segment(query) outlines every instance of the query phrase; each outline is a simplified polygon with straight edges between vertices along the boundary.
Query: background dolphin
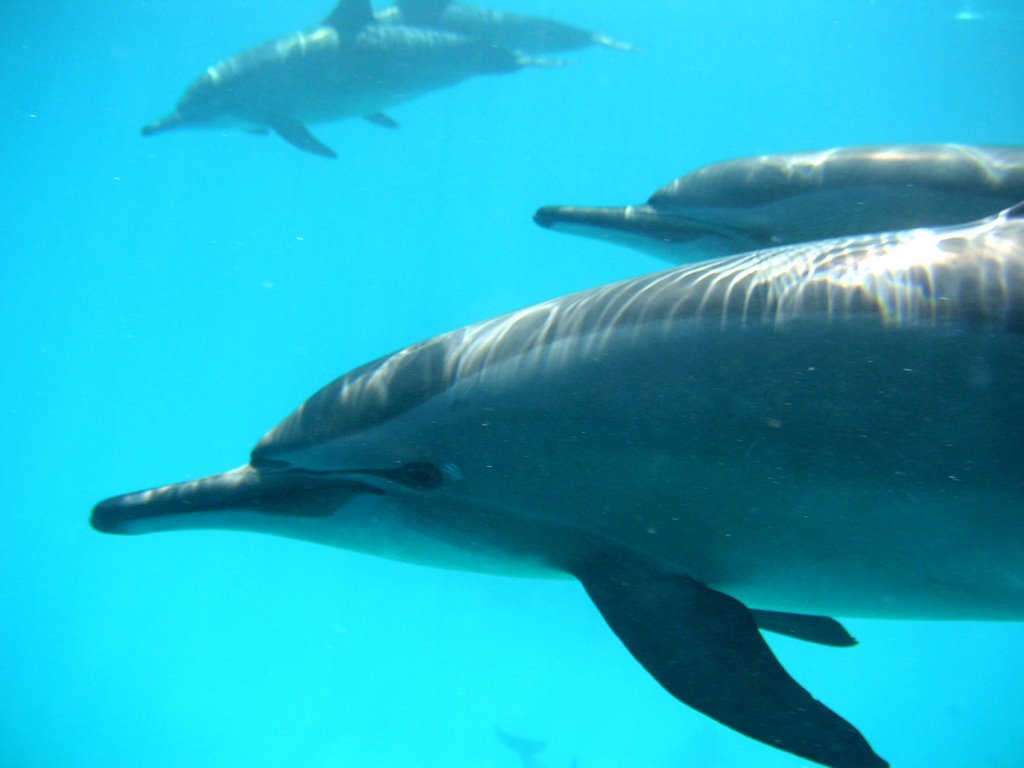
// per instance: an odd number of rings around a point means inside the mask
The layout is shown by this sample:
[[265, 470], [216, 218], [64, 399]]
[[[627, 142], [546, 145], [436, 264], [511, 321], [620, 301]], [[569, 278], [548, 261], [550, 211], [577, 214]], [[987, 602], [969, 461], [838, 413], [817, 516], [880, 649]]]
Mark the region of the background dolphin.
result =
[[622, 207], [549, 206], [537, 210], [534, 219], [540, 226], [634, 247], [675, 263], [784, 244], [917, 227], [950, 225], [993, 214], [1024, 199], [1024, 148], [940, 144], [855, 147], [805, 153], [758, 156], [709, 165], [681, 177], [655, 192], [645, 204]]
[[531, 54], [541, 54], [580, 49], [595, 45], [621, 50], [636, 50], [633, 46], [602, 35], [550, 19], [529, 15], [509, 13], [443, 0], [397, 0], [394, 6], [375, 13], [378, 21], [428, 27], [469, 35], [514, 50]]
[[94, 507], [91, 524], [101, 532], [130, 533], [188, 528], [230, 528], [267, 532], [424, 564], [510, 574], [576, 577], [632, 655], [675, 697], [748, 736], [833, 768], [886, 766], [858, 732], [791, 679], [762, 638], [751, 606], [779, 613], [1021, 620], [1024, 611], [1024, 296], [1024, 205], [972, 225], [825, 241], [737, 256], [629, 280], [551, 301], [429, 340], [355, 369], [315, 394], [257, 444], [248, 464], [220, 475], [112, 498]]
[[546, 742], [527, 738], [506, 732], [496, 727], [495, 732], [501, 742], [516, 754], [523, 768], [542, 768], [538, 755], [546, 746]]
[[335, 153], [310, 133], [306, 124], [361, 116], [386, 127], [397, 127], [397, 123], [382, 111], [392, 106], [477, 75], [513, 72], [526, 63], [512, 52], [487, 41], [435, 29], [422, 29], [393, 24], [378, 24], [374, 19], [369, 0], [342, 0], [319, 27], [279, 38], [244, 51], [211, 67], [188, 88], [173, 113], [142, 128], [143, 136], [183, 127], [235, 127], [256, 131], [272, 130], [297, 148], [322, 156], [335, 157]]

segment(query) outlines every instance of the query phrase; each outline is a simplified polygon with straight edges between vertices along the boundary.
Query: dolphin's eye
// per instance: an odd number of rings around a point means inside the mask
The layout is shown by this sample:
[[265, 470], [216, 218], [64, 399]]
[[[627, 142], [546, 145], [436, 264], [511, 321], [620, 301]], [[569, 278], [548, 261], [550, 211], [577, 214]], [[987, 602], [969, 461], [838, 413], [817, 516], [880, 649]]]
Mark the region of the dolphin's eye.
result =
[[432, 490], [438, 488], [443, 483], [443, 474], [437, 466], [428, 462], [414, 462], [405, 465], [393, 472], [389, 477], [394, 481], [411, 488], [422, 490]]

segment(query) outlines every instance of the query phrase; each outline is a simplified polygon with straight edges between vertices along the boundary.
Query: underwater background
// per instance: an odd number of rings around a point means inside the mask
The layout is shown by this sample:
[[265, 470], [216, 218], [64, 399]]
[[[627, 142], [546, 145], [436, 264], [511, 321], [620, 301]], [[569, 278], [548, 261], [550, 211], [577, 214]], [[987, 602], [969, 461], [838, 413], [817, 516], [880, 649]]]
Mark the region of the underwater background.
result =
[[[300, 152], [279, 139], [217, 130], [140, 138], [140, 125], [170, 111], [184, 87], [210, 64], [265, 39], [314, 24], [328, 13], [330, 0], [291, 2], [4, 0], [5, 41], [0, 50], [0, 166], [7, 191], [0, 212], [2, 460], [0, 464], [0, 768], [209, 768], [228, 766], [515, 768], [523, 764], [494, 729], [548, 742], [536, 767], [798, 766], [801, 760], [752, 741], [688, 709], [662, 690], [618, 642], [576, 582], [519, 580], [427, 569], [259, 534], [199, 531], [126, 538], [100, 535], [87, 526], [91, 505], [112, 494], [212, 473], [244, 463], [254, 442], [322, 384], [360, 364], [423, 338], [552, 297], [668, 266], [635, 251], [542, 230], [530, 218], [540, 204], [629, 204], [699, 165], [734, 157], [876, 143], [1024, 144], [1024, 3], [1020, 0], [748, 0], [620, 2], [609, 0], [482, 0], [482, 5], [555, 18], [635, 43], [637, 53], [595, 48], [557, 56], [570, 65], [474, 79], [390, 110], [402, 129], [391, 132], [357, 119], [313, 128], [340, 155], [334, 162]], [[860, 646], [843, 650], [769, 638], [785, 665], [813, 694], [850, 720], [896, 768], [1010, 768], [1024, 764], [1022, 624], [847, 620]]]

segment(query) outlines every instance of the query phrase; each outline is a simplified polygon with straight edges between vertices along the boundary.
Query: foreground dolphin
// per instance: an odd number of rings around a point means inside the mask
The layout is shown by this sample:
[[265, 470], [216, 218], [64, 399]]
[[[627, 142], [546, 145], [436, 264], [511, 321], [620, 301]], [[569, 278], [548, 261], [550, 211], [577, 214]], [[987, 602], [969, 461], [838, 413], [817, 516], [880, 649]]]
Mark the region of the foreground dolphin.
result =
[[272, 533], [424, 564], [510, 574], [576, 577], [633, 656], [675, 697], [748, 736], [833, 768], [885, 767], [860, 734], [788, 677], [756, 626], [841, 646], [853, 642], [828, 615], [1024, 620], [1024, 209], [1023, 205], [973, 224], [805, 244], [715, 260], [585, 291], [428, 340], [354, 370], [320, 390], [257, 444], [247, 465], [219, 475], [116, 497], [94, 507], [91, 524], [102, 532], [131, 533], [190, 528], [232, 528]]
[[311, 135], [306, 124], [360, 116], [386, 127], [398, 127], [396, 122], [382, 111], [392, 106], [477, 75], [512, 72], [529, 63], [507, 49], [476, 38], [438, 30], [377, 23], [368, 0], [342, 0], [319, 27], [272, 40], [212, 66], [188, 88], [173, 113], [142, 128], [143, 136], [183, 127], [236, 127], [262, 133], [270, 129], [298, 148], [321, 156], [335, 157], [335, 152]]
[[809, 153], [758, 156], [710, 165], [683, 176], [654, 193], [646, 204], [614, 208], [555, 206], [540, 208], [533, 219], [542, 226], [634, 247], [676, 263], [785, 244], [918, 227], [946, 226], [990, 215], [1024, 199], [1024, 149], [940, 144], [842, 148]]
[[636, 50], [633, 46], [593, 32], [542, 17], [503, 12], [444, 0], [396, 0], [395, 5], [376, 13], [377, 20], [384, 23], [395, 23], [434, 28], [467, 35], [510, 49], [529, 54], [545, 54], [580, 49], [595, 45], [626, 51]]

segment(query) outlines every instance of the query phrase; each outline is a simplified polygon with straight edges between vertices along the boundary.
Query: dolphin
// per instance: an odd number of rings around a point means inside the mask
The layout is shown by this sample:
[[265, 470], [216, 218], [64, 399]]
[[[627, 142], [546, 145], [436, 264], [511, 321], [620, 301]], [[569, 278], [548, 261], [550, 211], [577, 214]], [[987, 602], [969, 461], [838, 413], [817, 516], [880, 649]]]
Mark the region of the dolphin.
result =
[[341, 0], [331, 14], [316, 28], [281, 37], [244, 51], [211, 67], [186, 90], [173, 113], [141, 128], [144, 136], [184, 127], [236, 127], [259, 133], [274, 132], [299, 149], [326, 157], [335, 157], [336, 153], [313, 136], [306, 124], [361, 116], [383, 127], [397, 128], [397, 123], [384, 110], [428, 92], [450, 86], [477, 75], [507, 73], [535, 63], [490, 42], [456, 33], [376, 22], [369, 0]]
[[681, 267], [570, 295], [436, 337], [359, 367], [321, 389], [257, 443], [247, 464], [222, 474], [111, 498], [93, 508], [93, 528], [117, 535], [204, 527], [265, 532], [427, 565], [513, 575], [576, 578], [627, 649], [674, 697], [747, 736], [832, 768], [878, 768], [886, 765], [856, 729], [808, 693], [782, 668], [757, 628], [780, 628], [800, 638], [853, 643], [829, 616], [1024, 620], [1024, 306], [1024, 203], [990, 218], [949, 228], [919, 229], [786, 246]]
[[945, 226], [991, 215], [1024, 199], [1024, 148], [939, 144], [873, 146], [831, 149], [818, 152], [758, 156], [709, 165], [685, 175], [656, 191], [645, 204], [622, 207], [542, 206], [533, 219], [544, 227], [634, 247], [675, 263], [786, 244], [919, 227]]
[[395, 5], [377, 12], [376, 17], [379, 22], [405, 24], [421, 27], [428, 27], [467, 35], [526, 54], [542, 54], [581, 49], [594, 45], [625, 51], [635, 51], [636, 47], [603, 35], [542, 17], [496, 11], [475, 6], [441, 0], [397, 0]]
[[543, 768], [537, 756], [546, 746], [546, 742], [530, 739], [506, 732], [496, 726], [495, 731], [501, 742], [516, 754], [523, 768]]

